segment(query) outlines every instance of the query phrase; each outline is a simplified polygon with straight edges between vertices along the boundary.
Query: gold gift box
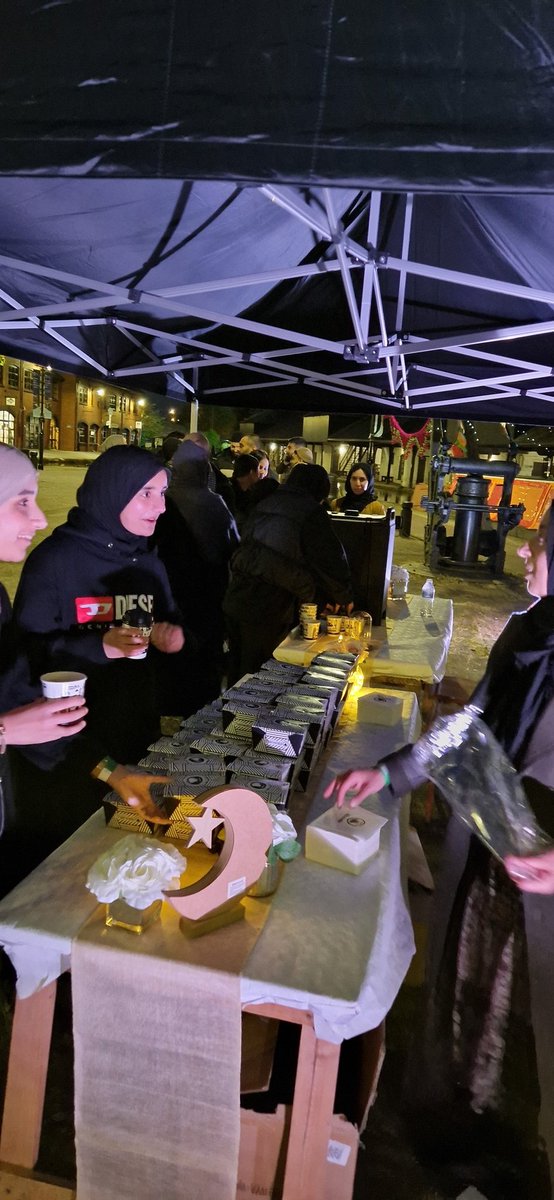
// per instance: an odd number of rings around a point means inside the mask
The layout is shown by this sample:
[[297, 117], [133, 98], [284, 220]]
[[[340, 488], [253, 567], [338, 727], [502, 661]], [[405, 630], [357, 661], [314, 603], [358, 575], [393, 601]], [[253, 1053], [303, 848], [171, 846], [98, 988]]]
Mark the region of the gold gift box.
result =
[[160, 840], [188, 841], [193, 829], [187, 817], [192, 816], [197, 817], [201, 815], [202, 809], [196, 798], [184, 795], [174, 795], [158, 799], [157, 803], [161, 817], [169, 818], [169, 825], [161, 825], [148, 820], [114, 794], [104, 798], [103, 805], [106, 823], [110, 828], [119, 829], [128, 833], [139, 833], [154, 837]]

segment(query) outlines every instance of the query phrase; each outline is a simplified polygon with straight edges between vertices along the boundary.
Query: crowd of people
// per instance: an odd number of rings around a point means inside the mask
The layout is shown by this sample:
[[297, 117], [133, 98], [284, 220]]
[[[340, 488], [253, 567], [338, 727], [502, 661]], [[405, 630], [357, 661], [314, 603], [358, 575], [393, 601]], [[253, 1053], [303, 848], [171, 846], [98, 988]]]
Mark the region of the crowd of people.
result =
[[[165, 439], [161, 457], [136, 447], [118, 445], [105, 450], [89, 467], [66, 520], [27, 555], [13, 605], [0, 585], [0, 890], [3, 894], [94, 812], [108, 788], [152, 818], [156, 812], [149, 788], [164, 779], [134, 767], [159, 732], [160, 714], [188, 715], [220, 693], [224, 675], [230, 683], [259, 668], [295, 624], [301, 603], [316, 602], [320, 611], [351, 608], [352, 584], [348, 562], [327, 511], [379, 513], [371, 464], [358, 461], [348, 473], [344, 496], [329, 506], [330, 479], [300, 438], [290, 442], [275, 473], [258, 438], [245, 436], [215, 462], [203, 433]], [[554, 1154], [554, 1086], [550, 1063], [554, 1029], [549, 1007], [553, 979], [550, 955], [554, 874], [554, 852], [500, 862], [459, 826], [453, 839], [452, 893], [438, 915], [425, 1028], [420, 1038], [414, 1095], [436, 1130], [444, 1127], [444, 1115], [458, 1113], [465, 1137], [494, 1121], [515, 1132], [524, 1112], [534, 1111], [550, 1162]], [[554, 514], [549, 510], [538, 532], [521, 549], [532, 607], [511, 619], [492, 651], [484, 678], [472, 698], [525, 783], [542, 825], [554, 836], [554, 755], [550, 739], [554, 717]], [[0, 559], [22, 563], [45, 519], [37, 501], [37, 475], [27, 456], [0, 444]], [[379, 790], [393, 799], [409, 792], [423, 779], [417, 753], [409, 746], [373, 766], [346, 772], [328, 785], [327, 798], [354, 806]], [[53, 670], [76, 670], [86, 674], [86, 696], [47, 700], [41, 697], [40, 675]], [[128, 614], [145, 613], [151, 628], [148, 650]], [[541, 1158], [534, 1198], [546, 1196], [548, 1167]]]

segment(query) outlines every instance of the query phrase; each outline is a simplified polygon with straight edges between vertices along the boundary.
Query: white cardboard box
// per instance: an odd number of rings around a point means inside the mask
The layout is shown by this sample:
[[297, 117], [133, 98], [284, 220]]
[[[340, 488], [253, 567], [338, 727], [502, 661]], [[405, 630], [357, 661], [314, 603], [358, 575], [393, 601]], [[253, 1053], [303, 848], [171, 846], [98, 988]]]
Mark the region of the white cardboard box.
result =
[[387, 689], [370, 688], [367, 692], [359, 696], [357, 702], [357, 716], [358, 722], [383, 726], [393, 726], [402, 721], [404, 713], [404, 698], [400, 692]]
[[360, 873], [378, 850], [381, 828], [386, 823], [386, 819], [362, 807], [350, 808], [346, 806], [339, 809], [334, 805], [306, 827], [305, 854], [307, 859], [356, 875]]

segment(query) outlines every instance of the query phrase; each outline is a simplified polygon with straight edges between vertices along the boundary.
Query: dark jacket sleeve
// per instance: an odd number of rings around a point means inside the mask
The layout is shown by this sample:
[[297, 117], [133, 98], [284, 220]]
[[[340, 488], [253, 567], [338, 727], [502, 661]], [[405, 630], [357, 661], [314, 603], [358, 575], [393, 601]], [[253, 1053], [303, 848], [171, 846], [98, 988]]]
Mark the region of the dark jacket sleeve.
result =
[[179, 625], [183, 624], [180, 610], [173, 593], [167, 569], [165, 565], [159, 557], [157, 551], [152, 551], [155, 564], [155, 572], [158, 578], [161, 594], [156, 603], [155, 621], [165, 621]]
[[400, 797], [411, 791], [423, 783], [427, 777], [421, 768], [414, 753], [414, 744], [408, 744], [392, 754], [380, 760], [379, 764], [387, 767], [390, 777], [390, 793], [396, 798]]
[[84, 660], [102, 665], [106, 660], [102, 643], [103, 630], [86, 630], [82, 628], [64, 628], [64, 605], [60, 588], [64, 588], [65, 576], [63, 562], [56, 552], [47, 552], [41, 546], [28, 557], [23, 569], [14, 602], [14, 615], [22, 645], [28, 656], [34, 677], [49, 668], [53, 661], [59, 668], [80, 669]]
[[209, 516], [210, 518], [208, 536], [203, 539], [199, 549], [206, 563], [219, 567], [227, 564], [240, 543], [240, 539], [235, 519], [220, 496], [214, 495], [212, 499], [217, 502], [210, 505]]
[[256, 579], [260, 579], [295, 596], [299, 602], [310, 602], [315, 599], [313, 574], [304, 564], [286, 556], [247, 535], [243, 538], [232, 560], [232, 578], [227, 600], [232, 596], [239, 598], [241, 604], [247, 602], [247, 595], [252, 594], [255, 599]]
[[31, 684], [29, 665], [20, 645], [15, 624], [12, 618], [11, 604], [4, 588], [0, 584], [0, 713], [6, 713], [37, 698], [39, 688]]
[[[521, 634], [521, 614], [513, 614], [491, 650], [484, 675], [475, 688], [468, 702], [482, 711], [486, 720], [487, 710], [494, 706], [499, 690], [506, 688], [506, 674], [512, 661], [513, 651], [518, 644]], [[414, 753], [414, 745], [407, 745], [380, 761], [388, 768], [391, 782], [391, 790], [394, 796], [400, 796], [422, 784], [427, 777]]]

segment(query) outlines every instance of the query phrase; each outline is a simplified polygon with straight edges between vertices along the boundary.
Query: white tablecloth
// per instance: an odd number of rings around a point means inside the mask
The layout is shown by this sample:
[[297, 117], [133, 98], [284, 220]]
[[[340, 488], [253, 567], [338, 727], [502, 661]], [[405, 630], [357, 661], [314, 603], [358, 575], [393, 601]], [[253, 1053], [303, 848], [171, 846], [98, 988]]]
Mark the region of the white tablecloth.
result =
[[410, 595], [401, 600], [388, 600], [386, 624], [373, 628], [369, 667], [372, 681], [381, 676], [420, 680], [426, 683], [437, 683], [444, 677], [453, 628], [453, 602], [449, 599], [435, 599], [432, 618], [424, 618], [421, 614], [421, 597]]
[[[269, 902], [246, 899], [246, 921], [192, 942], [175, 934], [179, 921], [173, 908], [163, 905], [172, 955], [200, 962], [204, 952], [217, 970], [217, 938], [245, 938], [249, 953], [241, 980], [242, 1003], [273, 1001], [313, 1012], [316, 1035], [336, 1042], [378, 1025], [391, 1007], [415, 949], [401, 872], [402, 829], [399, 804], [382, 831], [380, 852], [358, 878], [300, 858], [287, 865], [264, 926], [256, 941], [256, 906]], [[100, 811], [0, 903], [0, 938], [17, 971], [19, 996], [29, 996], [70, 966], [73, 940], [96, 907], [96, 900], [83, 886], [89, 866], [100, 853], [122, 835], [106, 827]], [[330, 775], [348, 766], [370, 764], [419, 733], [419, 712], [414, 694], [404, 693], [404, 717], [395, 727], [357, 726], [346, 712], [344, 726], [332, 743], [321, 781], [315, 786], [309, 821], [330, 805], [321, 794]], [[136, 939], [139, 954], [149, 952], [148, 933]], [[378, 796], [370, 806], [381, 812]]]
[[[432, 619], [424, 619], [420, 614], [421, 597], [408, 595], [405, 599], [388, 601], [386, 622], [373, 628], [368, 667], [372, 680], [379, 677], [412, 679], [431, 684], [438, 682], [443, 678], [452, 635], [453, 619], [453, 601], [448, 599], [435, 599]], [[319, 652], [337, 647], [337, 639], [326, 635], [314, 640], [304, 639], [297, 627], [274, 651], [275, 659], [307, 666]]]

